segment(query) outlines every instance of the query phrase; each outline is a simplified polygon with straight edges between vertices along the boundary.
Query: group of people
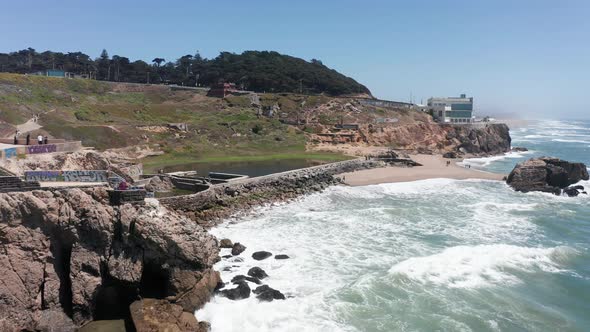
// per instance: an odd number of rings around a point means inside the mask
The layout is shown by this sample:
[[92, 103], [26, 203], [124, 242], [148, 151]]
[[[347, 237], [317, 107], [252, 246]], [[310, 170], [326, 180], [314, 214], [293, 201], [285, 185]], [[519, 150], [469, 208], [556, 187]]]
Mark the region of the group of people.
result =
[[[44, 136], [40, 134], [37, 137], [37, 141], [39, 145], [48, 144], [48, 136]], [[20, 130], [17, 129], [14, 136], [14, 145], [18, 145], [19, 144], [18, 139], [21, 133]], [[30, 133], [27, 133], [26, 140], [26, 145], [30, 145], [31, 141], [30, 143], [31, 136]]]

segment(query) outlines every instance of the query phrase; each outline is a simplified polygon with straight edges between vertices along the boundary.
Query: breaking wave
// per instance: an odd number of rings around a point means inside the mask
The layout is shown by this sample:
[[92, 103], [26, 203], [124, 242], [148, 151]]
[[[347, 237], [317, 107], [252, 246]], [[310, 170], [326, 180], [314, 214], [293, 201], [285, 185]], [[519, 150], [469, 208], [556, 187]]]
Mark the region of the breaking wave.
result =
[[560, 263], [572, 255], [572, 249], [565, 247], [547, 248], [532, 248], [501, 244], [494, 245], [460, 246], [448, 248], [437, 254], [423, 257], [414, 257], [397, 264], [390, 269], [389, 273], [395, 276], [401, 276], [420, 283], [429, 283], [454, 288], [471, 288], [488, 287], [494, 285], [508, 285], [522, 282], [518, 274], [524, 272], [528, 273], [541, 272], [557, 273], [561, 271]]

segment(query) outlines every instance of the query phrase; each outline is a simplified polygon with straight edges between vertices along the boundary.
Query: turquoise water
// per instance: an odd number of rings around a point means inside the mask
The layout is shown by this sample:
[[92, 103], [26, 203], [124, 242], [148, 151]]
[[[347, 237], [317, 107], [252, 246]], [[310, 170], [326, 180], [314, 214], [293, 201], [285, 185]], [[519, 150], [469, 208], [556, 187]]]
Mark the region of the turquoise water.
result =
[[[237, 274], [244, 274], [251, 266], [261, 266], [270, 276], [265, 282], [289, 296], [287, 300], [261, 304], [253, 298], [236, 302], [217, 297], [196, 314], [196, 318], [211, 321], [213, 331], [589, 331], [590, 326], [590, 199], [586, 196], [570, 198], [541, 193], [516, 193], [499, 181], [432, 179], [423, 181], [358, 187], [335, 187], [290, 203], [260, 209], [254, 216], [229, 221], [211, 231], [219, 237], [228, 237], [247, 246], [243, 262], [221, 261], [217, 266], [226, 280]], [[476, 167], [507, 173], [517, 161], [541, 154], [589, 163], [590, 124], [579, 122], [545, 122], [512, 131], [515, 145], [531, 148], [531, 152], [523, 155], [513, 154], [499, 158], [468, 160]], [[249, 256], [258, 249], [287, 254], [292, 258], [282, 261], [271, 259], [255, 263]]]

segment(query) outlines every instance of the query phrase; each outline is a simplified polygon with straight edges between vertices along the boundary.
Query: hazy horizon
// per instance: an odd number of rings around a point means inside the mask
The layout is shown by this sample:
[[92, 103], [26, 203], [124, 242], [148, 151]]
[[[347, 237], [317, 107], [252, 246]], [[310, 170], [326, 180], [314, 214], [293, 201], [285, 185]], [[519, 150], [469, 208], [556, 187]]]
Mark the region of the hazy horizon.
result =
[[473, 96], [480, 115], [489, 114], [495, 115], [510, 114], [525, 118], [588, 118], [585, 87], [590, 83], [590, 46], [584, 42], [590, 35], [590, 24], [584, 15], [590, 8], [590, 3], [579, 1], [560, 3], [545, 1], [496, 1], [492, 3], [473, 3], [469, 1], [417, 1], [412, 3], [376, 1], [363, 2], [345, 1], [334, 3], [303, 1], [296, 3], [279, 3], [268, 1], [209, 3], [202, 1], [192, 3], [143, 1], [84, 3], [68, 0], [49, 3], [38, 1], [23, 3], [10, 2], [4, 5], [5, 18], [0, 25], [6, 31], [0, 52], [11, 52], [31, 47], [39, 51], [80, 51], [96, 58], [104, 47], [110, 53], [149, 61], [154, 57], [164, 57], [167, 61], [199, 51], [204, 57], [211, 58], [224, 51], [240, 53], [245, 50], [271, 50], [309, 60], [314, 58], [367, 86], [377, 98], [404, 101], [425, 102], [430, 96], [454, 96], [463, 93]]

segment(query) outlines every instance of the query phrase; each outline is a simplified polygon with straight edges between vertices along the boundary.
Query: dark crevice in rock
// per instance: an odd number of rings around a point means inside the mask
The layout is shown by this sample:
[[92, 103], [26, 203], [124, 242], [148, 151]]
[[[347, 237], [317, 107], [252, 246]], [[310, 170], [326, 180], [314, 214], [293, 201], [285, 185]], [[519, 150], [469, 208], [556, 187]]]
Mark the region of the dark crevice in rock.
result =
[[130, 304], [139, 299], [139, 291], [136, 283], [126, 282], [109, 277], [106, 263], [102, 263], [101, 268], [102, 282], [93, 297], [92, 309], [93, 315], [93, 320], [115, 320], [124, 319], [128, 332], [133, 326], [131, 316], [129, 309]]
[[68, 317], [72, 318], [73, 316], [72, 287], [70, 273], [70, 268], [72, 248], [72, 244], [63, 242], [61, 238], [52, 241], [50, 248], [55, 258], [54, 265], [55, 271], [58, 276], [60, 281], [59, 294], [59, 301], [61, 306]]
[[170, 275], [168, 271], [157, 265], [148, 263], [144, 263], [144, 267], [143, 269], [139, 288], [141, 297], [146, 298], [164, 299], [167, 295], [167, 288], [168, 280], [170, 280]]
[[123, 240], [123, 229], [121, 219], [121, 213], [120, 209], [115, 209], [116, 217], [114, 224], [113, 235], [113, 241], [116, 242], [122, 242]]
[[46, 263], [43, 267], [43, 279], [41, 283], [39, 288], [39, 292], [41, 297], [41, 309], [44, 310], [48, 308], [45, 298], [45, 285], [48, 275], [47, 277], [46, 267], [47, 269]]

